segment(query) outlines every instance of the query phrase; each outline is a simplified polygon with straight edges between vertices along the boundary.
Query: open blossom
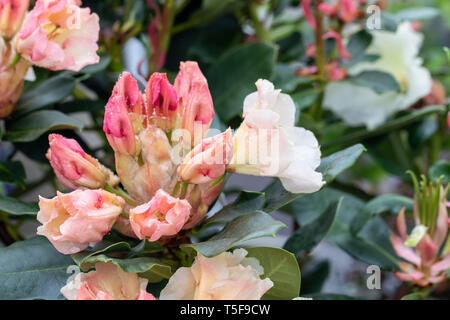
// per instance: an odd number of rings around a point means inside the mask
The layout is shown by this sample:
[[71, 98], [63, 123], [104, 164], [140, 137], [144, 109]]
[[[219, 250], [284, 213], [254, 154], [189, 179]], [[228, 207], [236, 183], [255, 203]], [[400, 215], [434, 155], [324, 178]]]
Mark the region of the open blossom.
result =
[[[397, 226], [400, 236], [391, 233], [391, 242], [396, 253], [400, 257], [408, 262], [399, 261], [400, 272], [394, 272], [395, 276], [401, 280], [413, 283], [421, 286], [425, 286], [442, 282], [447, 278], [446, 270], [450, 268], [450, 252], [440, 259], [438, 255], [439, 251], [439, 247], [442, 243], [438, 243], [426, 232], [417, 245], [415, 250], [405, 245], [405, 242], [408, 238], [406, 232], [406, 225], [403, 209], [399, 214], [397, 220]], [[447, 223], [445, 227], [447, 230]]]
[[228, 130], [218, 135], [205, 139], [199, 144], [193, 148], [189, 154], [184, 159], [178, 168], [178, 175], [180, 179], [186, 182], [197, 184], [207, 183], [225, 174], [225, 167], [229, 164], [233, 155], [233, 147], [231, 129]]
[[187, 131], [190, 135], [191, 143], [196, 144], [193, 140], [195, 134], [199, 134], [195, 130], [195, 124], [199, 124], [202, 136], [206, 135], [207, 130], [208, 130], [214, 116], [214, 111], [212, 98], [209, 89], [207, 81], [196, 62], [190, 61], [180, 63], [180, 69], [175, 80], [175, 84], [174, 84], [178, 99], [178, 105], [183, 111], [181, 126], [181, 128]]
[[369, 88], [357, 85], [349, 81], [332, 82], [327, 85], [325, 90], [324, 107], [332, 111], [347, 123], [352, 126], [366, 125], [370, 130], [382, 124], [398, 111], [406, 109], [423, 97], [429, 94], [432, 82], [429, 72], [422, 65], [422, 61], [418, 56], [423, 36], [413, 30], [410, 23], [405, 22], [399, 25], [396, 32], [381, 30], [372, 31], [373, 39], [366, 53], [381, 56], [377, 60], [370, 62], [360, 62], [348, 69], [348, 75], [353, 76], [365, 71], [378, 71], [390, 73], [397, 81], [401, 88], [399, 92], [391, 91], [379, 94]]
[[147, 238], [150, 241], [157, 241], [163, 236], [174, 236], [180, 231], [189, 218], [190, 214], [191, 206], [187, 200], [181, 200], [171, 196], [162, 190], [158, 190], [154, 197], [147, 203], [131, 209], [129, 213], [131, 226], [134, 232], [139, 239], [143, 239]]
[[17, 33], [19, 29], [22, 24], [23, 20], [29, 6], [29, 0], [0, 0], [0, 37], [9, 39], [13, 37]]
[[290, 96], [286, 94], [282, 94], [280, 90], [275, 90], [273, 85], [270, 81], [260, 79], [256, 83], [258, 91], [247, 96], [244, 101], [244, 120], [233, 137], [234, 155], [227, 169], [232, 172], [247, 174], [279, 177], [284, 187], [292, 193], [311, 193], [319, 190], [323, 186], [322, 174], [315, 171], [320, 164], [320, 151], [318, 142], [313, 133], [303, 128], [294, 126], [295, 118], [295, 106]]
[[98, 47], [97, 43], [99, 36], [99, 17], [95, 14], [91, 14], [90, 8], [80, 8], [81, 0], [58, 0], [54, 1], [46, 0], [37, 0], [35, 6], [26, 17], [21, 30], [17, 36], [15, 46], [18, 53], [35, 65], [52, 70], [69, 70], [78, 71], [87, 65], [98, 63], [99, 57], [97, 54]]
[[146, 292], [146, 288], [148, 280], [140, 277], [135, 273], [125, 272], [112, 262], [97, 262], [95, 265], [95, 270], [87, 273], [80, 272], [61, 289], [61, 293], [69, 300], [156, 300], [152, 294]]
[[58, 251], [64, 254], [71, 254], [79, 252], [87, 248], [90, 242], [96, 242], [101, 241], [104, 235], [109, 232], [116, 219], [121, 213], [125, 203], [122, 198], [101, 189], [95, 190], [79, 190], [81, 189], [65, 194], [57, 192], [57, 196], [51, 199], [40, 197], [39, 205], [40, 209], [36, 219], [44, 225], [38, 227], [37, 234], [46, 236]]
[[29, 63], [21, 58], [15, 65], [12, 66], [15, 55], [15, 53], [11, 45], [7, 43], [0, 36], [0, 118], [3, 118], [9, 115], [14, 109], [15, 105], [19, 98], [22, 92], [25, 76], [29, 68]]
[[225, 252], [213, 258], [208, 258], [198, 254], [193, 264], [190, 268], [180, 267], [170, 279], [166, 287], [161, 291], [160, 300], [258, 300], [273, 286], [273, 282], [269, 278], [261, 279], [264, 271], [256, 258], [246, 258], [247, 252], [245, 249], [237, 249], [232, 252]]
[[415, 187], [414, 210], [414, 217], [415, 227], [408, 237], [404, 209], [401, 210], [397, 218], [397, 230], [399, 235], [392, 233], [390, 238], [393, 247], [397, 255], [408, 262], [403, 261], [399, 262], [400, 272], [394, 272], [395, 276], [401, 280], [406, 281], [422, 286], [426, 286], [444, 281], [447, 277], [446, 270], [450, 269], [450, 252], [443, 252], [441, 257], [439, 251], [441, 246], [447, 238], [448, 232], [448, 222], [449, 218], [445, 201], [446, 196], [444, 191], [438, 182], [437, 187], [427, 184], [425, 177], [420, 187], [414, 175], [413, 178]]
[[46, 155], [56, 175], [61, 182], [68, 187], [74, 189], [78, 187], [83, 187], [93, 189], [101, 188], [106, 184], [114, 186], [119, 182], [117, 177], [108, 169], [102, 165], [94, 158], [85, 153], [76, 140], [66, 138], [57, 134], [49, 134], [49, 143], [50, 147]]

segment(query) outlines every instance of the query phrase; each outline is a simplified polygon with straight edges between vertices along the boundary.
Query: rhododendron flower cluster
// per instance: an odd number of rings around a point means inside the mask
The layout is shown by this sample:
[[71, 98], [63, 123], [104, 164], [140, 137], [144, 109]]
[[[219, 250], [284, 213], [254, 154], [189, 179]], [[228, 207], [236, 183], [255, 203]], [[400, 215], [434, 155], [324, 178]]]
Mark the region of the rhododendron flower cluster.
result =
[[[38, 229], [40, 234], [46, 235], [59, 251], [66, 254], [78, 252], [86, 248], [89, 242], [98, 242], [117, 222], [117, 230], [131, 237], [153, 241], [164, 241], [176, 236], [183, 230], [191, 229], [203, 220], [210, 206], [221, 192], [226, 171], [279, 177], [287, 190], [296, 193], [309, 193], [319, 190], [323, 184], [321, 173], [314, 171], [320, 165], [320, 151], [317, 141], [312, 133], [302, 128], [294, 127], [295, 108], [292, 99], [278, 90], [267, 80], [257, 81], [258, 92], [249, 95], [244, 102], [244, 121], [233, 137], [231, 129], [212, 137], [204, 138], [214, 115], [213, 103], [207, 82], [196, 62], [182, 62], [173, 87], [164, 73], [155, 73], [150, 77], [145, 92], [141, 93], [135, 80], [127, 71], [121, 75], [105, 108], [103, 129], [110, 145], [114, 151], [117, 176], [94, 158], [85, 153], [76, 141], [54, 134], [49, 135], [50, 148], [46, 154], [58, 179], [66, 186], [77, 190], [66, 194], [58, 193], [56, 198], [49, 200], [41, 198], [38, 218], [44, 225]], [[254, 147], [247, 149], [256, 140], [258, 150], [265, 150], [268, 144], [274, 147], [269, 155], [254, 154]], [[125, 191], [119, 188], [119, 183], [124, 187]]]

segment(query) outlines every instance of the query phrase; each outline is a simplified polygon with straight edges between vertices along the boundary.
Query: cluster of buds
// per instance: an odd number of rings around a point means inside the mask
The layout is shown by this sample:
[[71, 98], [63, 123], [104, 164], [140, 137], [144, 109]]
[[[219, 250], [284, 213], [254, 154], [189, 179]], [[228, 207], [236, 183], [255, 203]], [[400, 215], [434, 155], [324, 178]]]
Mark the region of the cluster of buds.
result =
[[29, 68], [29, 63], [22, 59], [16, 53], [12, 44], [12, 40], [19, 30], [21, 26], [29, 5], [29, 0], [1, 0], [0, 3], [0, 118], [7, 117], [13, 111], [16, 104], [22, 93], [25, 76]]
[[81, 0], [59, 0], [55, 1], [37, 0], [32, 10], [27, 13], [30, 4], [30, 0], [0, 0], [0, 118], [7, 117], [14, 109], [15, 105], [20, 97], [27, 72], [31, 65], [37, 66], [53, 70], [69, 70], [78, 71], [85, 66], [99, 62], [97, 41], [99, 33], [99, 19], [97, 15], [91, 13], [89, 8], [80, 8]]
[[[345, 24], [353, 23], [365, 15], [363, 7], [367, 1], [365, 0], [337, 0], [333, 2], [329, 2], [315, 1], [313, 6], [310, 0], [300, 0], [301, 6], [307, 21], [316, 34], [316, 44], [312, 43], [308, 45], [306, 55], [316, 60], [316, 65], [309, 66], [301, 69], [296, 72], [297, 76], [319, 76], [331, 81], [339, 81], [345, 79], [347, 75], [347, 69], [341, 65], [341, 61], [350, 59], [351, 57], [343, 42], [342, 35], [342, 31]], [[334, 39], [336, 43], [337, 51], [340, 57], [338, 58], [332, 58], [329, 62], [325, 56], [324, 41], [328, 39]], [[323, 18], [325, 16], [329, 18], [329, 25], [328, 30], [324, 33]]]
[[395, 272], [396, 277], [403, 281], [406, 281], [419, 286], [425, 287], [445, 281], [448, 276], [446, 272], [450, 267], [450, 252], [445, 248], [441, 253], [440, 248], [448, 236], [448, 226], [449, 221], [446, 203], [446, 195], [449, 187], [444, 189], [439, 180], [435, 185], [431, 182], [427, 183], [427, 179], [423, 176], [420, 184], [414, 174], [411, 174], [413, 179], [415, 189], [414, 206], [414, 220], [415, 226], [408, 237], [404, 208], [398, 213], [397, 224], [397, 230], [400, 235], [391, 234], [391, 242], [394, 249], [398, 256], [407, 261], [399, 261], [400, 272]]
[[[53, 199], [41, 198], [38, 219], [43, 225], [39, 229], [39, 233], [46, 236], [61, 253], [70, 254], [83, 250], [91, 242], [100, 241], [113, 225], [120, 232], [130, 237], [166, 243], [178, 235], [183, 230], [191, 229], [204, 219], [210, 206], [217, 198], [222, 190], [227, 172], [279, 177], [287, 190], [294, 193], [310, 193], [319, 190], [324, 184], [321, 173], [315, 171], [320, 163], [320, 151], [318, 143], [312, 132], [294, 126], [295, 116], [295, 106], [290, 96], [281, 93], [268, 80], [257, 80], [258, 91], [248, 95], [244, 102], [244, 122], [233, 135], [231, 128], [212, 136], [205, 137], [214, 116], [213, 104], [207, 81], [196, 62], [189, 61], [180, 63], [180, 69], [173, 86], [164, 73], [152, 73], [143, 94], [139, 89], [137, 81], [127, 71], [120, 76], [105, 107], [103, 128], [108, 142], [114, 152], [116, 174], [102, 165], [99, 161], [85, 153], [76, 141], [54, 134], [49, 135], [50, 148], [46, 155], [56, 175], [62, 184], [76, 190], [67, 194], [60, 193]], [[270, 154], [263, 153], [270, 145]], [[93, 221], [99, 221], [100, 225], [96, 227]]]

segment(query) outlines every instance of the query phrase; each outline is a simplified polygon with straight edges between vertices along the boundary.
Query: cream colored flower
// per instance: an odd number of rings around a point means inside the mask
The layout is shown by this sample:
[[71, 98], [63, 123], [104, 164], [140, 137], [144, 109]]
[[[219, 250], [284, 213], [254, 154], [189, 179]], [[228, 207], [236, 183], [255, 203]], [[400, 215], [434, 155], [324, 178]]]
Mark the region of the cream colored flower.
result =
[[199, 253], [194, 263], [190, 268], [183, 267], [178, 269], [170, 279], [166, 287], [161, 291], [160, 300], [259, 300], [273, 285], [273, 282], [269, 278], [261, 279], [260, 276], [265, 272], [256, 258], [246, 258], [247, 252], [245, 249], [237, 249], [232, 252], [225, 252], [213, 258], [206, 258]]
[[366, 53], [380, 55], [379, 59], [372, 62], [361, 62], [347, 70], [352, 77], [364, 71], [378, 71], [390, 73], [396, 79], [400, 86], [400, 92], [391, 91], [379, 95], [369, 88], [355, 85], [349, 81], [333, 82], [328, 84], [325, 91], [324, 107], [331, 110], [351, 126], [366, 125], [370, 130], [382, 124], [398, 111], [406, 109], [430, 92], [432, 82], [430, 74], [422, 65], [422, 60], [418, 55], [423, 39], [423, 35], [413, 30], [410, 23], [406, 22], [399, 25], [395, 33], [383, 30], [373, 31], [373, 40]]

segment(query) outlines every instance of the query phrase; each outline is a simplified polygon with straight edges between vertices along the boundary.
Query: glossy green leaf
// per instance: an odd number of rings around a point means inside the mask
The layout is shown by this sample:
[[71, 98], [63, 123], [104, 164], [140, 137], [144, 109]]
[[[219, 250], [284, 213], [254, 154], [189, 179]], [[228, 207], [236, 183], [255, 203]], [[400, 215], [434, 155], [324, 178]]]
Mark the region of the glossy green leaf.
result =
[[244, 98], [249, 94], [256, 91], [255, 82], [259, 79], [269, 79], [273, 73], [276, 51], [275, 47], [267, 44], [259, 43], [249, 43], [232, 49], [219, 58], [207, 74], [208, 83], [212, 94], [215, 110], [222, 121], [227, 122], [233, 118], [242, 114], [242, 110]]
[[424, 293], [417, 292], [415, 293], [411, 293], [406, 295], [401, 298], [401, 300], [425, 300], [426, 296]]
[[385, 194], [377, 197], [367, 203], [366, 208], [371, 214], [379, 214], [384, 212], [388, 212], [393, 214], [397, 214], [403, 208], [408, 211], [413, 211], [413, 201], [411, 198], [400, 195], [392, 194]]
[[432, 181], [437, 181], [442, 175], [443, 177], [442, 183], [446, 184], [450, 182], [450, 162], [445, 160], [441, 160], [436, 163], [432, 166], [430, 167], [429, 172], [429, 176]]
[[356, 85], [366, 87], [371, 89], [378, 94], [383, 94], [387, 92], [394, 91], [400, 91], [400, 86], [393, 76], [389, 73], [378, 71], [364, 71], [359, 74], [353, 77], [349, 77], [347, 81], [351, 82]]
[[264, 193], [258, 192], [241, 191], [238, 196], [236, 200], [229, 204], [224, 207], [216, 213], [211, 217], [206, 220], [204, 224], [205, 227], [214, 224], [218, 223], [219, 224], [228, 222], [240, 216], [251, 213], [262, 208], [264, 204], [265, 200]]
[[233, 247], [239, 246], [249, 240], [257, 238], [270, 236], [275, 237], [275, 235], [281, 228], [286, 227], [284, 224], [274, 219], [269, 215], [261, 211], [255, 211], [255, 212], [238, 217], [228, 223], [222, 231], [206, 241], [193, 244], [182, 245], [182, 248], [190, 248], [194, 249], [198, 252], [207, 257], [213, 257]]
[[4, 163], [0, 163], [0, 181], [11, 183], [18, 183], [22, 187], [26, 186], [24, 181], [26, 177], [25, 168], [24, 170], [23, 164], [19, 161], [8, 161]]
[[300, 228], [291, 235], [285, 244], [283, 248], [293, 253], [298, 259], [305, 253], [310, 251], [323, 240], [330, 229], [335, 219], [335, 217], [341, 206], [342, 198], [337, 202], [331, 203], [327, 209], [325, 210], [311, 222], [300, 226]]
[[302, 273], [301, 294], [302, 296], [313, 293], [320, 292], [329, 275], [330, 271], [330, 263], [327, 259], [314, 264], [311, 268], [310, 265], [314, 263], [308, 263], [304, 269], [303, 267]]
[[39, 210], [38, 204], [34, 203], [30, 203], [24, 202], [15, 198], [9, 197], [0, 194], [0, 211], [5, 212], [12, 215], [32, 215], [32, 216], [36, 215]]
[[357, 130], [333, 140], [322, 142], [322, 148], [326, 148], [339, 146], [343, 147], [352, 145], [356, 143], [362, 142], [375, 137], [379, 137], [391, 132], [407, 126], [420, 120], [429, 115], [437, 113], [442, 113], [446, 112], [446, 108], [442, 106], [429, 106], [409, 113], [401, 117], [394, 119], [375, 129], [371, 130], [363, 129]]
[[52, 130], [69, 129], [83, 129], [83, 123], [76, 119], [68, 116], [60, 112], [52, 110], [43, 110], [41, 111], [37, 111], [15, 121], [8, 122], [7, 131], [4, 136], [4, 139], [13, 142], [29, 142], [38, 138], [44, 133]]
[[74, 78], [64, 74], [50, 78], [44, 81], [31, 90], [22, 95], [14, 112], [12, 117], [18, 117], [35, 110], [39, 109], [57, 102], [61, 102], [70, 95], [75, 87], [76, 81]]
[[79, 265], [83, 270], [88, 270], [96, 265], [94, 263], [101, 262], [105, 262], [103, 263], [111, 262], [120, 267], [123, 271], [133, 273], [138, 273], [139, 276], [147, 279], [152, 283], [161, 281], [161, 280], [170, 278], [172, 274], [171, 267], [158, 259], [149, 257], [142, 257], [126, 259], [113, 258], [103, 254], [95, 255], [84, 258]]
[[5, 248], [0, 248], [0, 300], [12, 299], [62, 299], [60, 289], [65, 285], [69, 275], [66, 271], [69, 266], [73, 264], [70, 256], [63, 255], [57, 252], [45, 237], [36, 237], [28, 240], [17, 242]]
[[[335, 179], [338, 175], [352, 166], [365, 150], [364, 145], [358, 144], [333, 154], [322, 159], [318, 171], [323, 174], [323, 179], [328, 183]], [[266, 203], [264, 211], [269, 212], [276, 210], [286, 205], [292, 201], [302, 196], [304, 194], [294, 194], [289, 192], [284, 189], [280, 181], [278, 179], [267, 187], [264, 191], [266, 195]]]
[[261, 277], [262, 279], [269, 278], [275, 284], [272, 288], [268, 290], [262, 298], [262, 300], [290, 300], [299, 296], [301, 281], [301, 275], [298, 263], [293, 254], [283, 249], [270, 247], [256, 247], [252, 248], [247, 248], [248, 253], [248, 257], [252, 257], [256, 258], [264, 269], [264, 273]]

